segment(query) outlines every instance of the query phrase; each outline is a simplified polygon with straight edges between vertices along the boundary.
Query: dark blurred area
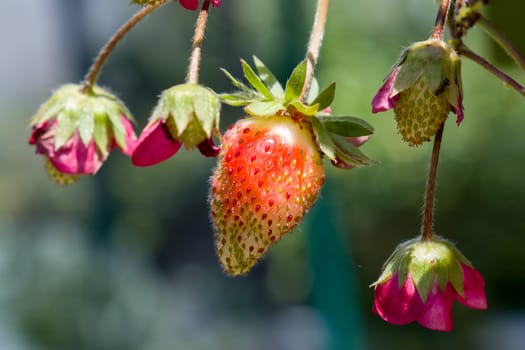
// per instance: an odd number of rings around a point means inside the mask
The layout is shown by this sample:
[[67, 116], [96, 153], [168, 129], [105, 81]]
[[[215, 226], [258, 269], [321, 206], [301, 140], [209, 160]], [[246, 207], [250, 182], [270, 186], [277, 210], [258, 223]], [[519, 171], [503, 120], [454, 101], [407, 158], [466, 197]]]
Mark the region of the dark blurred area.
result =
[[[62, 188], [47, 180], [41, 160], [27, 144], [29, 118], [59, 84], [80, 81], [104, 41], [139, 8], [126, 1], [84, 0], [22, 0], [6, 3], [0, 17], [4, 40], [0, 62], [0, 100], [3, 115], [0, 119], [0, 278], [0, 349], [13, 350], [165, 350], [244, 350], [457, 349], [522, 349], [525, 339], [525, 184], [525, 100], [472, 62], [463, 61], [465, 120], [459, 128], [450, 117], [445, 132], [437, 189], [436, 232], [451, 239], [485, 277], [489, 309], [483, 312], [458, 306], [454, 308], [455, 331], [446, 334], [429, 331], [416, 324], [403, 327], [390, 325], [371, 313], [373, 290], [368, 288], [397, 244], [418, 234], [430, 145], [412, 149], [400, 140], [391, 112], [372, 116], [369, 103], [403, 47], [430, 35], [436, 9], [435, 1], [406, 0], [333, 1], [317, 74], [321, 86], [338, 81], [333, 113], [361, 116], [376, 127], [376, 134], [362, 149], [378, 163], [371, 167], [346, 171], [328, 167], [327, 183], [321, 197], [302, 226], [279, 243], [247, 276], [232, 278], [224, 275], [217, 261], [207, 207], [208, 179], [215, 161], [182, 149], [175, 157], [153, 168], [134, 168], [128, 159], [115, 151], [95, 178], [84, 178], [72, 187]], [[212, 8], [203, 50], [201, 82], [219, 92], [233, 89], [219, 69], [223, 67], [240, 77], [239, 59], [258, 55], [283, 82], [304, 54], [316, 1], [287, 0], [224, 0], [220, 8]], [[196, 15], [171, 2], [139, 24], [118, 46], [101, 75], [99, 84], [113, 90], [127, 105], [137, 119], [137, 133], [145, 125], [161, 91], [184, 80]], [[525, 14], [525, 2], [493, 1], [485, 13], [524, 51], [523, 23], [517, 14]], [[475, 27], [466, 38], [468, 45], [523, 82], [525, 75], [513, 66], [481, 31]], [[243, 115], [241, 110], [223, 107], [221, 130]]]

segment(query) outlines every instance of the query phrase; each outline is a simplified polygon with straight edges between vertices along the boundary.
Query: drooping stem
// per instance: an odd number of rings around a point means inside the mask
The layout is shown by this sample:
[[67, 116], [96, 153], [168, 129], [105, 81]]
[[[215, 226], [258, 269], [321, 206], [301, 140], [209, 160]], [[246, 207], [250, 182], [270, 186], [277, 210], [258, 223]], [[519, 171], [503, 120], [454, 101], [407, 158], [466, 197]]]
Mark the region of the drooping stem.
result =
[[306, 56], [306, 77], [302, 92], [301, 93], [301, 99], [305, 100], [309, 90], [314, 74], [314, 70], [317, 63], [324, 35], [328, 11], [330, 0], [318, 0], [317, 3], [314, 21], [310, 35]]
[[460, 43], [456, 48], [459, 54], [463, 55], [474, 61], [493, 74], [505, 83], [514, 89], [523, 96], [525, 97], [525, 87], [520, 84], [510, 76], [500, 70], [485, 59], [472, 51], [463, 43]]
[[440, 151], [444, 128], [444, 122], [438, 130], [435, 135], [427, 180], [424, 199], [423, 217], [421, 235], [423, 240], [428, 240], [432, 239], [433, 233], [433, 225], [434, 203], [437, 172]]
[[498, 30], [493, 26], [491, 22], [481, 15], [477, 22], [494, 41], [510, 56], [516, 63], [519, 66], [525, 71], [525, 58], [518, 50], [512, 42], [507, 38]]
[[199, 80], [199, 73], [201, 60], [202, 46], [203, 41], [209, 12], [210, 0], [205, 0], [202, 7], [197, 20], [193, 39], [193, 43], [188, 70], [186, 78], [186, 83], [194, 84], [198, 84]]
[[107, 59], [115, 47], [128, 32], [139, 22], [148, 15], [161, 6], [165, 4], [168, 0], [160, 0], [152, 4], [146, 5], [142, 8], [123, 24], [113, 35], [102, 48], [95, 59], [84, 79], [82, 91], [86, 93], [91, 92], [102, 69]]
[[446, 22], [451, 0], [441, 0], [440, 3], [439, 9], [437, 14], [434, 28], [431, 35], [431, 38], [441, 40], [443, 40], [445, 27]]

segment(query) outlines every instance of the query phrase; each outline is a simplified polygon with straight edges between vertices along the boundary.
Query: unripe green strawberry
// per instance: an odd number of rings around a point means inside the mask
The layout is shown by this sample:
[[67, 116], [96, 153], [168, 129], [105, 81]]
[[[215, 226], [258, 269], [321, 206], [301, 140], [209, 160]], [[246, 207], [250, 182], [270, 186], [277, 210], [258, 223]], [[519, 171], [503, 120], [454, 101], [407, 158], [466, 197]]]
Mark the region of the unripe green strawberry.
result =
[[216, 248], [221, 263], [228, 274], [236, 275], [245, 273], [261, 258], [272, 244], [294, 229], [314, 203], [324, 182], [324, 172], [321, 156], [312, 136], [311, 127], [308, 123], [294, 120], [288, 117], [270, 116], [268, 117], [251, 117], [237, 121], [225, 134], [221, 147], [218, 163], [211, 180], [210, 206], [212, 219], [216, 234]]

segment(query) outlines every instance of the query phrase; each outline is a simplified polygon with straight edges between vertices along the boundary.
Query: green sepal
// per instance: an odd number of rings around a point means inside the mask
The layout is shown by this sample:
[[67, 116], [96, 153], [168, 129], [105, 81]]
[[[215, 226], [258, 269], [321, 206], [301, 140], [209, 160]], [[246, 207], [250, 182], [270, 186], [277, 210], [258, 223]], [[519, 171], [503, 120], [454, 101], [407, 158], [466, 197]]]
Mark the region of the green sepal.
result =
[[121, 119], [121, 112], [116, 108], [109, 108], [106, 112], [109, 119], [111, 123], [113, 135], [117, 144], [121, 149], [125, 150], [127, 149], [125, 128]]
[[463, 271], [461, 267], [461, 265], [458, 259], [457, 259], [453, 261], [453, 262], [449, 267], [447, 275], [448, 275], [448, 280], [452, 285], [456, 291], [461, 297], [465, 297], [464, 290], [464, 278]]
[[260, 59], [253, 55], [253, 60], [258, 74], [260, 78], [268, 88], [273, 96], [277, 99], [284, 99], [284, 89], [275, 76], [264, 64]]
[[362, 119], [356, 117], [346, 116], [318, 116], [319, 120], [323, 123], [328, 131], [335, 134], [347, 137], [354, 137], [370, 135], [374, 133], [374, 128], [367, 122]]
[[364, 154], [360, 149], [349, 142], [345, 140], [340, 140], [340, 137], [333, 135], [331, 135], [332, 140], [336, 146], [336, 154], [340, 159], [346, 163], [351, 164], [355, 166], [366, 166], [370, 165], [374, 162]]
[[311, 123], [313, 131], [320, 149], [330, 160], [335, 161], [336, 159], [336, 146], [331, 137], [330, 134], [324, 125], [315, 117], [310, 117], [309, 119]]
[[100, 151], [104, 158], [108, 155], [109, 143], [109, 133], [110, 127], [108, 124], [108, 119], [105, 114], [95, 114], [94, 119], [94, 126], [93, 135], [94, 141], [99, 151]]
[[303, 89], [306, 77], [306, 73], [307, 63], [305, 59], [296, 66], [286, 84], [285, 89], [285, 102], [289, 102], [295, 99], [299, 99], [300, 96]]
[[236, 88], [240, 89], [241, 91], [252, 92], [252, 90], [246, 85], [237, 79], [230, 73], [225, 69], [224, 68], [220, 68], [220, 69], [226, 76]]
[[275, 115], [279, 111], [284, 110], [283, 104], [275, 101], [270, 101], [266, 102], [262, 101], [257, 101], [259, 102], [254, 102], [246, 106], [245, 111], [249, 114], [253, 116], [266, 116]]
[[73, 135], [78, 125], [78, 116], [71, 110], [62, 110], [58, 115], [57, 119], [58, 123], [56, 128], [55, 137], [55, 150], [57, 150], [65, 144]]
[[334, 81], [332, 84], [331, 84], [320, 92], [317, 96], [312, 102], [311, 104], [319, 104], [318, 109], [322, 110], [328, 107], [332, 104], [333, 101], [335, 96], [336, 84]]
[[272, 100], [273, 98], [272, 94], [268, 88], [259, 77], [246, 61], [241, 59], [241, 63], [243, 71], [245, 77], [252, 86], [268, 100]]
[[85, 110], [81, 112], [79, 119], [79, 123], [78, 128], [81, 140], [86, 147], [92, 139], [94, 128], [95, 121], [94, 118], [94, 112], [91, 110]]
[[220, 117], [220, 109], [221, 107], [220, 100], [216, 94], [208, 88], [200, 87], [195, 93], [193, 97], [193, 103], [195, 115], [200, 123], [200, 125], [208, 138], [211, 137], [213, 131], [218, 130]]
[[157, 3], [161, 1], [159, 0], [131, 0], [130, 4], [137, 4], [141, 6], [152, 5]]
[[260, 96], [258, 96], [252, 93], [247, 93], [243, 91], [239, 91], [241, 92], [226, 94], [220, 94], [219, 96], [222, 102], [228, 105], [236, 107], [245, 106], [251, 103], [256, 102], [260, 100]]
[[429, 294], [437, 280], [437, 275], [435, 269], [427, 262], [422, 263], [413, 263], [410, 269], [411, 273], [411, 277], [417, 289], [423, 303], [425, 303]]
[[319, 109], [319, 105], [317, 104], [307, 105], [303, 103], [299, 100], [293, 100], [288, 104], [291, 106], [300, 113], [306, 116], [315, 116], [317, 113]]

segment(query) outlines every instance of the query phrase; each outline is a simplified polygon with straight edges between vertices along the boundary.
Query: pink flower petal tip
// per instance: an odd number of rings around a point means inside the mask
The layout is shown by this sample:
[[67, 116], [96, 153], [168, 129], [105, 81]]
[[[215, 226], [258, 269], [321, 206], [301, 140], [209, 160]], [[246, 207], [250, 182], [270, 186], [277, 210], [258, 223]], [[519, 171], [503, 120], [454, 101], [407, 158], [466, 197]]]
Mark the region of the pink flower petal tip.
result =
[[151, 166], [161, 162], [173, 156], [181, 147], [182, 143], [173, 139], [167, 130], [165, 130], [165, 126], [159, 119], [156, 122], [147, 126], [143, 131], [131, 156], [132, 163], [136, 166], [142, 167]]

